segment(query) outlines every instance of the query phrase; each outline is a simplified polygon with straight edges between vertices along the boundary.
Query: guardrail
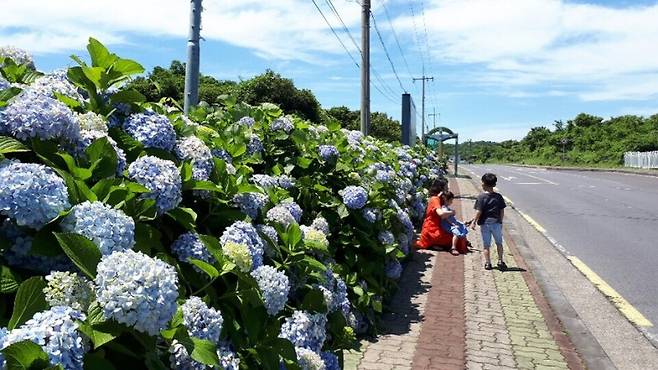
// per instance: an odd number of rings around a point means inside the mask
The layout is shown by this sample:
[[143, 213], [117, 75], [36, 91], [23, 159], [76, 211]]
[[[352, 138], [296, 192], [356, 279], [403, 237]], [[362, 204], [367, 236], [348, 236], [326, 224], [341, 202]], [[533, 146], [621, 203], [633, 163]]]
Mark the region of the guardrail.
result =
[[640, 168], [649, 169], [658, 168], [658, 151], [654, 151], [650, 152], [626, 152], [624, 155], [624, 167]]

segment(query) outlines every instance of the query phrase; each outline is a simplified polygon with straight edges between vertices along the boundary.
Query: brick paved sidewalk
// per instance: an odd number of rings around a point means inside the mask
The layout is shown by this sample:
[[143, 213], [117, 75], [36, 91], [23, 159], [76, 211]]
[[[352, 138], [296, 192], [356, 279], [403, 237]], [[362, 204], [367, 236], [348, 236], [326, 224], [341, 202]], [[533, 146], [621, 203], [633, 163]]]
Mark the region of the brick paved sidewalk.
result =
[[[505, 241], [505, 259], [510, 271], [485, 271], [479, 230], [469, 236], [474, 252], [464, 256], [455, 257], [446, 252], [418, 251], [407, 266], [400, 282], [400, 288], [389, 305], [395, 311], [385, 315], [382, 323], [384, 334], [372, 341], [362, 341], [360, 350], [345, 353], [345, 369], [583, 369], [580, 360], [529, 272], [524, 262], [515, 250], [511, 238]], [[457, 218], [470, 219], [473, 214], [473, 201], [478, 192], [469, 180], [457, 179], [450, 182], [451, 190], [460, 196], [456, 209], [462, 208]], [[496, 253], [492, 249], [492, 260], [496, 261]]]

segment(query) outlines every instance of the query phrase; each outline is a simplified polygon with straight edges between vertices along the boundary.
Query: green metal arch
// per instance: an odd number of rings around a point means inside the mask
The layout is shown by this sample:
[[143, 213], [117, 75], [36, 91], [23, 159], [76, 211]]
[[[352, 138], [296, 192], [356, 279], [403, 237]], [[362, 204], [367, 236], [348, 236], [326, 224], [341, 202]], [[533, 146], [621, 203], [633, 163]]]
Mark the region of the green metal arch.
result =
[[450, 129], [446, 127], [437, 127], [433, 129], [426, 133], [427, 136], [431, 135], [435, 133], [440, 132], [449, 134], [454, 135], [454, 132]]

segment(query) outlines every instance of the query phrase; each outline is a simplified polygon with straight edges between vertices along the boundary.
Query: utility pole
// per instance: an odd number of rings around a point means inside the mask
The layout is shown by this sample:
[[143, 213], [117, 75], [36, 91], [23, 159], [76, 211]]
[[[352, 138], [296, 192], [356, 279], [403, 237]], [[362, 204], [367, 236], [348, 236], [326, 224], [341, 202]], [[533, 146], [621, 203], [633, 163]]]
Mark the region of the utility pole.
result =
[[190, 108], [198, 103], [199, 78], [200, 42], [201, 15], [202, 9], [202, 0], [191, 0], [190, 27], [188, 42], [188, 57], [186, 67], [185, 85], [184, 94], [184, 112], [186, 116], [189, 112]]
[[361, 131], [364, 135], [368, 135], [370, 124], [370, 12], [371, 4], [370, 0], [362, 0], [362, 52], [361, 75], [361, 116], [360, 125]]
[[[437, 128], [436, 127], [436, 119], [437, 115], [435, 111], [435, 108], [433, 108], [433, 112], [432, 114], [428, 114], [428, 117], [433, 117], [433, 129]], [[438, 115], [440, 116], [440, 112]]]
[[412, 79], [414, 82], [418, 80], [422, 80], [422, 122], [421, 135], [423, 143], [424, 143], [425, 137], [425, 81], [433, 81], [434, 77], [426, 77], [424, 74], [423, 77], [419, 78], [414, 78]]

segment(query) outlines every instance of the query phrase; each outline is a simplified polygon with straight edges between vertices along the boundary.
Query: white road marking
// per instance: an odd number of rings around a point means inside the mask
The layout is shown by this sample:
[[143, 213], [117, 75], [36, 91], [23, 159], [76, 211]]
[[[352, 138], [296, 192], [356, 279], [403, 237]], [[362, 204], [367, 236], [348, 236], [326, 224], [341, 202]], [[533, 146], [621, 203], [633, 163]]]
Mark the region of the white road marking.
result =
[[559, 184], [549, 180], [536, 176], [525, 173], [523, 173], [523, 175], [545, 182], [552, 185], [559, 185]]
[[546, 183], [534, 182], [522, 182], [520, 183], [514, 183], [517, 185], [541, 185]]

